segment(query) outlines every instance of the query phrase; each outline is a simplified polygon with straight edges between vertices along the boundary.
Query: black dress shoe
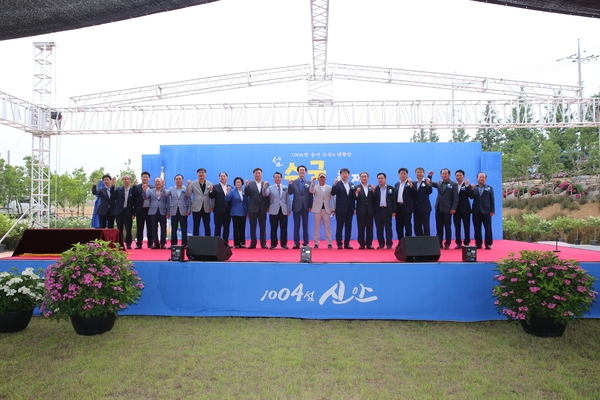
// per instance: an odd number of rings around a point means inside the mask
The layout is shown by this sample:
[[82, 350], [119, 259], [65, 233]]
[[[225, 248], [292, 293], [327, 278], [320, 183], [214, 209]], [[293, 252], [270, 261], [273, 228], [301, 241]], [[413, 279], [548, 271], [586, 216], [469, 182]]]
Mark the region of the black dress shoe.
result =
[[293, 245], [292, 249], [299, 249], [299, 245], [298, 244], [294, 244], [296, 245]]
[[160, 249], [166, 249], [166, 245], [162, 245], [161, 244]]
[[364, 250], [365, 248], [365, 246], [364, 245], [360, 245], [358, 249], [360, 250]]
[[381, 245], [376, 248], [378, 249], [383, 249], [386, 247]]
[[343, 249], [343, 246], [342, 245], [338, 245], [337, 247], [339, 250]]
[[333, 249], [333, 247], [330, 243], [328, 246], [328, 249]]
[[237, 245], [233, 246], [237, 249], [241, 248], [241, 246]]
[[290, 248], [286, 245], [285, 246], [281, 246], [281, 248], [286, 250]]
[[132, 249], [132, 248], [131, 244], [128, 244], [127, 247], [127, 249]]
[[371, 245], [367, 245], [366, 248], [369, 249], [373, 249], [375, 248]]
[[269, 248], [265, 245], [261, 245], [261, 249], [266, 249]]
[[482, 249], [482, 246], [480, 245], [475, 247], [478, 249]]
[[247, 247], [249, 248], [247, 249], [256, 249], [256, 245], [251, 245]]
[[136, 244], [135, 249], [142, 249], [142, 245], [137, 245]]
[[314, 246], [314, 249], [318, 249], [319, 247], [318, 243], [317, 245], [316, 243]]
[[303, 247], [304, 245], [305, 247], [309, 245], [308, 243], [303, 243]]
[[344, 245], [344, 248], [347, 249], [352, 249], [354, 248], [350, 245]]
[[461, 249], [462, 247], [460, 244], [458, 245], [457, 246], [456, 244], [455, 249]]
[[450, 246], [448, 245], [446, 245], [442, 248], [445, 250], [449, 250], [450, 248]]
[[391, 250], [392, 248], [392, 246], [386, 246], [386, 249]]
[[238, 248], [245, 248], [247, 247], [243, 244], [238, 246], [240, 247]]
[[149, 248], [152, 249], [159, 249], [159, 246], [153, 245]]
[[486, 250], [491, 250], [491, 246], [487, 245], [485, 247]]
[[270, 246], [269, 249], [272, 250], [276, 248], [276, 246]]

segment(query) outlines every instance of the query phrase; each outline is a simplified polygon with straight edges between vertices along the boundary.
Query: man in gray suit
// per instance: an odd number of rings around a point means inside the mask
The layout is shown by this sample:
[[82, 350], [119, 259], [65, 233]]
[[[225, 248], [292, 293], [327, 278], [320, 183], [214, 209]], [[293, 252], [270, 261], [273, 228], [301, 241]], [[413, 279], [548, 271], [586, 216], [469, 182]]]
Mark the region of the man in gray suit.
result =
[[482, 225], [485, 230], [485, 246], [486, 250], [490, 250], [493, 242], [493, 238], [491, 226], [491, 219], [495, 213], [495, 205], [494, 192], [492, 187], [486, 184], [487, 176], [484, 172], [480, 172], [477, 176], [478, 183], [476, 186], [472, 184], [471, 186], [472, 190], [471, 195], [474, 200], [472, 211], [476, 245], [478, 249], [482, 249]]
[[[149, 208], [148, 213], [151, 217], [151, 226], [154, 243], [151, 247], [151, 249], [166, 249], [166, 221], [169, 216], [169, 207], [168, 200], [162, 179], [158, 177], [154, 181], [154, 189], [150, 189], [148, 184], [143, 184], [142, 195], [144, 199], [149, 199]], [[158, 235], [158, 227], [160, 224], [160, 235]]]
[[280, 227], [280, 239], [281, 248], [288, 249], [287, 244], [288, 217], [290, 213], [291, 205], [291, 200], [289, 194], [288, 187], [281, 184], [282, 178], [282, 174], [279, 172], [275, 172], [273, 176], [275, 184], [263, 188], [263, 197], [268, 197], [270, 202], [268, 210], [271, 229], [270, 235], [271, 239], [271, 244], [270, 249], [275, 249], [278, 243], [277, 234], [278, 227]]
[[203, 224], [205, 236], [211, 236], [210, 221], [210, 214], [212, 210], [212, 202], [210, 198], [210, 193], [212, 190], [212, 183], [206, 180], [206, 168], [198, 168], [197, 172], [198, 180], [193, 182], [190, 180], [187, 181], [186, 195], [192, 199], [191, 208], [193, 219], [193, 236], [199, 236], [200, 226], [201, 220]]
[[321, 223], [324, 226], [326, 242], [327, 240], [328, 249], [333, 249], [332, 242], [330, 220], [331, 216], [335, 213], [335, 202], [331, 193], [332, 188], [330, 185], [326, 185], [326, 174], [322, 172], [318, 174], [318, 184], [315, 184], [316, 179], [314, 177], [309, 190], [313, 195], [312, 212], [314, 216], [314, 234], [313, 236], [315, 249], [319, 249]]
[[[456, 213], [459, 195], [458, 190], [458, 184], [450, 179], [451, 173], [449, 169], [445, 168], [440, 171], [442, 180], [437, 182], [431, 181], [431, 186], [437, 189], [438, 193], [435, 204], [435, 214], [437, 235], [439, 239], [440, 248], [449, 249], [451, 242], [451, 225], [452, 215]], [[430, 181], [433, 176], [433, 171], [430, 171], [428, 177]], [[444, 232], [445, 234], [445, 241], [443, 244]]]
[[244, 195], [248, 197], [248, 211], [250, 226], [250, 231], [251, 241], [248, 249], [255, 249], [257, 244], [256, 227], [258, 222], [260, 233], [260, 240], [261, 248], [265, 249], [267, 248], [266, 239], [266, 212], [269, 206], [269, 198], [263, 196], [262, 193], [263, 187], [267, 183], [262, 181], [262, 168], [254, 168], [253, 173], [254, 181], [246, 180], [245, 190]]
[[170, 211], [169, 213], [171, 217], [171, 247], [178, 244], [177, 230], [181, 227], [181, 243], [183, 246], [187, 246], [188, 238], [188, 217], [191, 212], [191, 206], [189, 197], [187, 195], [187, 190], [183, 186], [184, 178], [182, 174], [177, 174], [174, 179], [176, 185], [171, 187], [166, 191], [166, 195], [170, 198]]
[[308, 228], [308, 214], [311, 210], [312, 206], [312, 197], [309, 192], [310, 182], [306, 178], [306, 168], [303, 164], [297, 167], [298, 177], [296, 180], [289, 180], [289, 193], [294, 195], [292, 207], [294, 223], [294, 244], [293, 249], [298, 249], [300, 244], [300, 224], [302, 224], [303, 232], [303, 246], [307, 246], [309, 241]]

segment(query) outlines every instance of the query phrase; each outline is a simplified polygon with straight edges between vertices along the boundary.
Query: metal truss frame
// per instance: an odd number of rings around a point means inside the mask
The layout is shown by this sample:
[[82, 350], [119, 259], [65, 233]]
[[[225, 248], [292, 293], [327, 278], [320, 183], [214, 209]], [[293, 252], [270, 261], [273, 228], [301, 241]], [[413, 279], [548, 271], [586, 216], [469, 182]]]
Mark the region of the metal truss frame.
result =
[[331, 76], [328, 76], [327, 69], [328, 26], [329, 8], [329, 0], [311, 0], [311, 18], [313, 58], [312, 69], [312, 73], [308, 81], [309, 88], [308, 99], [312, 102], [332, 102], [333, 98], [333, 84]]
[[[63, 121], [61, 135], [92, 134], [152, 133], [225, 131], [323, 130], [355, 130], [436, 128], [440, 129], [467, 128], [559, 128], [600, 126], [600, 98], [581, 99], [565, 98], [549, 99], [469, 100], [391, 101], [341, 101], [329, 103], [299, 102], [206, 104], [202, 105], [169, 105], [73, 108], [63, 109]], [[485, 115], [494, 115], [494, 120], [484, 121]], [[562, 110], [558, 119], [555, 110]], [[580, 121], [579, 115], [586, 117]], [[523, 116], [531, 116], [528, 121]]]

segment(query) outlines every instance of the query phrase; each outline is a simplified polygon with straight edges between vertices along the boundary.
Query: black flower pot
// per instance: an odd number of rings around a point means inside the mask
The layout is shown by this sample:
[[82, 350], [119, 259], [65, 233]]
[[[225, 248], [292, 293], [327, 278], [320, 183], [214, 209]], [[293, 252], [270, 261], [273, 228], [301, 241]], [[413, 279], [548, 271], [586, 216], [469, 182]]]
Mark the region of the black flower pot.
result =
[[77, 334], [88, 336], [101, 334], [112, 330], [117, 316], [116, 314], [110, 314], [107, 316], [83, 317], [78, 315], [71, 315], [70, 317], [73, 327]]
[[1, 314], [0, 317], [0, 332], [5, 333], [22, 331], [26, 328], [31, 320], [33, 313], [33, 309], [28, 310], [23, 310]]
[[521, 320], [521, 325], [524, 331], [529, 334], [540, 337], [559, 337], [563, 335], [566, 328], [566, 323], [556, 323], [553, 318], [535, 317], [531, 317], [529, 325], [526, 321]]

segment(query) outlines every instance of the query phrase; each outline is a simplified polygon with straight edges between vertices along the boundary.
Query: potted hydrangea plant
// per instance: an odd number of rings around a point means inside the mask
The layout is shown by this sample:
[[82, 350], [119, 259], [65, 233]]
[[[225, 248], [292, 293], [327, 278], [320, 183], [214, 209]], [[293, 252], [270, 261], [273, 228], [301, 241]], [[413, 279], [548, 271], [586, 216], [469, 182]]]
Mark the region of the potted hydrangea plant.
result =
[[16, 332], [25, 329], [28, 325], [32, 317], [34, 308], [41, 303], [44, 290], [44, 284], [43, 279], [40, 275], [43, 271], [40, 269], [36, 274], [32, 268], [26, 268], [23, 272], [19, 273], [17, 268], [13, 267], [10, 272], [0, 272], [0, 332]]
[[76, 244], [70, 249], [64, 252], [59, 260], [47, 268], [45, 274], [46, 279], [45, 284], [46, 292], [40, 308], [44, 316], [58, 320], [70, 318], [76, 333], [84, 335], [93, 335], [111, 331], [118, 312], [137, 302], [141, 295], [144, 285], [131, 263], [127, 258], [127, 253], [119, 250], [118, 246], [113, 248], [109, 241], [95, 240], [93, 242]]
[[498, 283], [493, 289], [493, 295], [496, 299], [495, 304], [500, 314], [504, 315], [510, 320], [520, 321], [525, 331], [538, 336], [561, 336], [564, 332], [567, 322], [582, 317], [588, 312], [597, 295], [593, 286], [595, 279], [579, 266], [576, 261], [560, 259], [554, 252], [522, 250], [519, 257], [510, 252], [509, 257], [499, 260], [495, 269], [499, 273], [493, 277]]

